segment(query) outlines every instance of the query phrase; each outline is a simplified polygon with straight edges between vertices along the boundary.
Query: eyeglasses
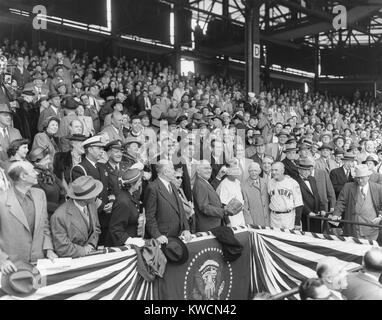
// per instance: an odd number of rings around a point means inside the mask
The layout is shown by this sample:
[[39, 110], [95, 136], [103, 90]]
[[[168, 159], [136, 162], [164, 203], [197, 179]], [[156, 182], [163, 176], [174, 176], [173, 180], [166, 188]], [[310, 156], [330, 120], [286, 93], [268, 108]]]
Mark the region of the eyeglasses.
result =
[[182, 179], [182, 176], [177, 176], [179, 177], [174, 177], [179, 180]]

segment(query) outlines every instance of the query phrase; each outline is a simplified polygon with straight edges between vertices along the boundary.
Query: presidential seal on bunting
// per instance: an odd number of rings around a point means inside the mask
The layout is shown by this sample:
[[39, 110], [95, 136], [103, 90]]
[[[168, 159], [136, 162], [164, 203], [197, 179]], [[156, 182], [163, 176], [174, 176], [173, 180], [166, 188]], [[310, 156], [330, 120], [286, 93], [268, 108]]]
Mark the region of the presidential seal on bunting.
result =
[[189, 300], [228, 300], [230, 297], [232, 286], [233, 273], [231, 264], [224, 259], [223, 251], [221, 249], [214, 247], [209, 247], [197, 253], [191, 261], [187, 269], [184, 284], [184, 299]]

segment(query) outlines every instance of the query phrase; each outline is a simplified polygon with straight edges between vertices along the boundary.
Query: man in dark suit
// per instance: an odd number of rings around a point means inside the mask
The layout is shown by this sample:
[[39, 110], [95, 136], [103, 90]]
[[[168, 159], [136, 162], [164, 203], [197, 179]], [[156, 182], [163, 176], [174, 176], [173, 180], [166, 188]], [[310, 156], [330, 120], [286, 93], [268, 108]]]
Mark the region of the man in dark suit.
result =
[[210, 162], [212, 170], [211, 176], [208, 180], [214, 188], [216, 190], [221, 181], [225, 178], [227, 169], [226, 164], [227, 166], [226, 158], [222, 141], [215, 139], [211, 141], [211, 153]]
[[331, 211], [333, 211], [335, 206], [336, 201], [336, 197], [334, 189], [329, 175], [326, 170], [322, 170], [313, 168], [312, 170], [312, 174], [311, 175], [315, 178], [319, 196], [320, 196], [321, 202], [324, 204], [326, 212]]
[[96, 200], [98, 211], [98, 215], [101, 228], [101, 233], [99, 241], [100, 245], [104, 244], [105, 237], [108, 227], [112, 206], [112, 202], [109, 202], [108, 195], [108, 187], [109, 183], [108, 174], [105, 169], [105, 165], [98, 162], [101, 158], [104, 151], [105, 144], [99, 134], [84, 141], [83, 146], [85, 150], [85, 156], [81, 162], [72, 168], [72, 181], [76, 180], [78, 177], [86, 175], [90, 176], [97, 180], [101, 181], [103, 185], [103, 189]]
[[148, 96], [148, 92], [145, 88], [142, 92], [143, 93], [136, 98], [136, 103], [138, 107], [138, 110], [139, 112], [144, 111], [149, 111], [151, 114], [151, 108], [154, 104], [149, 95]]
[[321, 221], [312, 219], [310, 222], [310, 230], [307, 229], [308, 216], [315, 216], [319, 214], [325, 215], [325, 205], [321, 202], [317, 187], [315, 178], [311, 175], [311, 171], [314, 166], [314, 162], [307, 158], [299, 161], [297, 166], [299, 174], [294, 178], [300, 186], [303, 202], [303, 208], [301, 217], [302, 227], [303, 231], [316, 232], [321, 233]]
[[157, 239], [162, 244], [168, 243], [168, 237], [173, 237], [184, 236], [187, 242], [191, 237], [188, 224], [182, 201], [176, 191], [177, 190], [171, 181], [174, 179], [175, 171], [172, 162], [167, 160], [162, 160], [157, 163], [156, 170], [159, 177], [149, 184], [145, 193], [144, 201], [146, 212], [146, 229], [149, 237]]
[[119, 194], [121, 190], [120, 181], [121, 173], [121, 169], [123, 169], [123, 164], [121, 163], [122, 159], [122, 155], [123, 146], [121, 140], [115, 140], [110, 142], [105, 146], [105, 150], [108, 155], [108, 161], [105, 165], [105, 169], [108, 175], [109, 184], [109, 188], [110, 194], [109, 199], [115, 199]]
[[366, 253], [363, 260], [363, 270], [356, 273], [349, 274], [347, 278], [348, 285], [346, 289], [341, 293], [349, 300], [382, 300], [382, 284], [378, 280], [382, 274], [382, 252], [380, 248], [373, 248]]
[[23, 139], [18, 129], [12, 127], [12, 117], [13, 113], [5, 103], [0, 103], [0, 161], [8, 161], [7, 150], [11, 142], [18, 139]]
[[264, 158], [265, 154], [265, 142], [263, 137], [261, 136], [257, 137], [256, 137], [253, 145], [254, 145], [256, 149], [256, 153], [251, 159], [255, 162], [257, 162], [262, 168], [262, 162]]
[[206, 160], [201, 160], [197, 167], [197, 172], [193, 189], [194, 205], [196, 221], [196, 232], [205, 232], [219, 226], [224, 225], [224, 220], [229, 213], [224, 209], [219, 197], [215, 190], [208, 181], [212, 173], [212, 169], [210, 163]]
[[353, 152], [345, 152], [344, 156], [342, 160], [343, 162], [343, 166], [339, 168], [333, 169], [330, 173], [330, 177], [333, 187], [335, 191], [336, 197], [338, 199], [340, 193], [344, 186], [347, 182], [353, 182], [354, 180], [352, 174], [353, 169], [354, 171], [355, 157]]
[[291, 178], [295, 179], [299, 174], [297, 167], [295, 162], [297, 158], [297, 153], [295, 152], [299, 149], [292, 144], [293, 145], [287, 145], [284, 150], [286, 157], [285, 159], [281, 161], [284, 165], [285, 167], [285, 174], [290, 176]]

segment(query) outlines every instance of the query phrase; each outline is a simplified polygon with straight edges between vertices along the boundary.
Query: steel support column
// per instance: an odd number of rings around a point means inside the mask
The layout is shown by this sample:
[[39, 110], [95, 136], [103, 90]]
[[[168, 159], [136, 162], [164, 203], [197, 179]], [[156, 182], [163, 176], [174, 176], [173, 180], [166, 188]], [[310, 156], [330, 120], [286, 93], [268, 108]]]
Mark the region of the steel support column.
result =
[[245, 26], [245, 47], [246, 67], [246, 71], [245, 76], [247, 92], [254, 92], [259, 95], [260, 89], [260, 22], [259, 24], [260, 18], [259, 10], [260, 8], [260, 0], [249, 0], [246, 5], [245, 16], [246, 21]]
[[315, 73], [314, 82], [314, 91], [317, 92], [319, 91], [319, 72], [320, 56], [319, 37], [318, 33], [315, 37], [314, 56], [314, 69]]

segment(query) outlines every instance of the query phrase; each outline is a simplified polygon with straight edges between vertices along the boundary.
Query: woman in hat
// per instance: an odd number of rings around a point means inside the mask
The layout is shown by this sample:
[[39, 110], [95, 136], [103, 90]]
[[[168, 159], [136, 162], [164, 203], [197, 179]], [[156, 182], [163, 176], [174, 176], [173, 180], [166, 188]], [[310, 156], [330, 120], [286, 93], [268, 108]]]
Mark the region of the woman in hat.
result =
[[92, 136], [95, 134], [95, 130], [93, 125], [93, 121], [91, 117], [85, 115], [85, 111], [84, 106], [80, 104], [77, 108], [76, 110], [76, 114], [79, 121], [82, 123], [83, 127], [83, 135], [87, 137]]
[[144, 216], [142, 215], [140, 220], [140, 201], [133, 196], [140, 189], [142, 182], [142, 177], [140, 169], [128, 169], [121, 174], [121, 192], [117, 197], [113, 204], [111, 216], [105, 242], [105, 246], [121, 246], [131, 244], [142, 246], [146, 243], [143, 239], [144, 225]]
[[[10, 164], [10, 162], [21, 161], [25, 161], [29, 150], [28, 146], [29, 144], [29, 140], [27, 139], [17, 139], [13, 141], [12, 141], [9, 146], [7, 150], [7, 153], [8, 159], [7, 163]], [[8, 165], [4, 165], [5, 168]]]
[[48, 149], [48, 152], [53, 160], [55, 153], [60, 151], [59, 142], [57, 135], [58, 130], [60, 121], [58, 118], [54, 117], [47, 118], [43, 128], [44, 131], [36, 134], [33, 143], [32, 147], [32, 151], [37, 148]]
[[47, 200], [47, 209], [49, 218], [54, 212], [60, 204], [64, 202], [66, 192], [61, 181], [57, 177], [53, 172], [52, 168], [52, 160], [48, 151], [46, 147], [45, 149], [39, 148], [35, 148], [28, 156], [30, 161], [34, 166], [35, 169], [38, 174], [37, 178], [38, 180], [38, 185], [35, 186], [45, 191], [46, 196]]
[[55, 175], [61, 180], [65, 190], [68, 190], [69, 183], [71, 182], [71, 175], [70, 175], [72, 168], [80, 163], [85, 152], [84, 148], [83, 148], [82, 144], [86, 139], [85, 135], [75, 134], [68, 138], [71, 147], [71, 151], [65, 152], [57, 152], [54, 157], [53, 162], [53, 170]]

